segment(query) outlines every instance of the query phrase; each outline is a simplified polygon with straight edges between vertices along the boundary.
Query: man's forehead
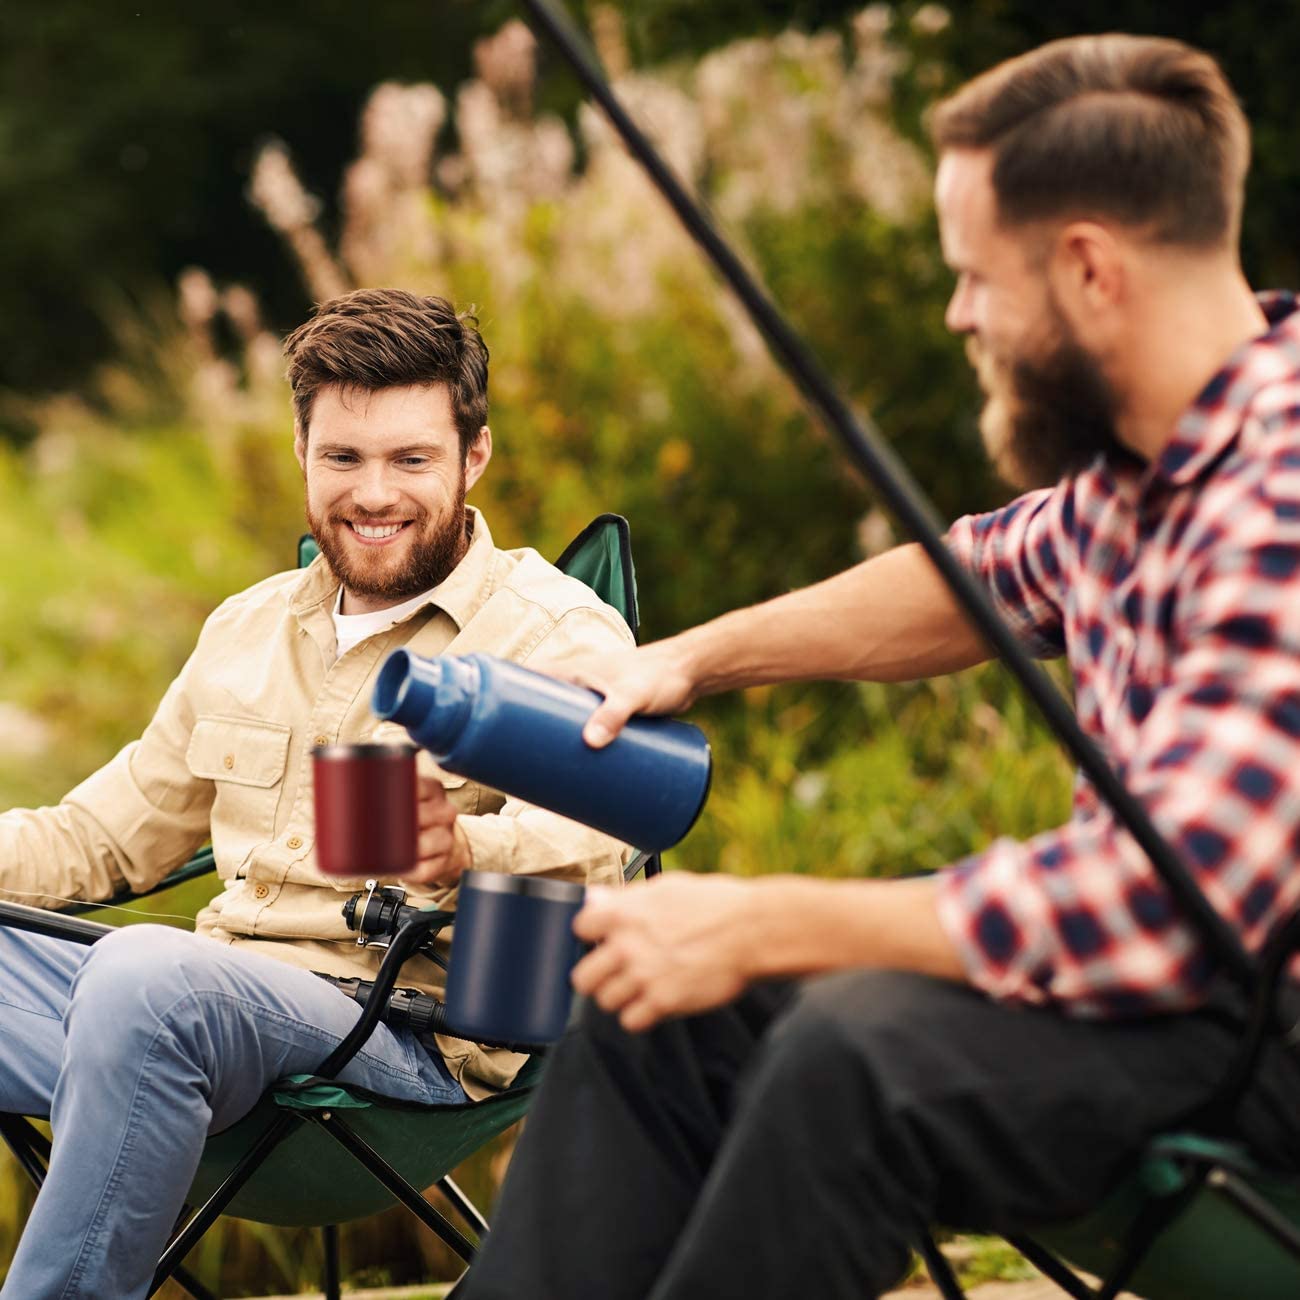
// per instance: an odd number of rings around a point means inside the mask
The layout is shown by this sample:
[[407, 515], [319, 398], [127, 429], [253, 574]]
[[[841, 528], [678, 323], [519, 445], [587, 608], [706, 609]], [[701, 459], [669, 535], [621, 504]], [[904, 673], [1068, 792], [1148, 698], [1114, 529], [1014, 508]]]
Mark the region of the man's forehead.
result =
[[388, 434], [397, 437], [421, 431], [436, 434], [455, 428], [449, 391], [445, 384], [414, 385], [367, 389], [359, 386], [331, 384], [321, 388], [313, 399], [310, 420], [313, 432], [329, 432], [343, 436], [349, 433]]
[[993, 153], [986, 149], [951, 149], [941, 154], [935, 180], [935, 202], [945, 258], [957, 266], [969, 255], [970, 244], [992, 233], [997, 227], [996, 202], [992, 183]]

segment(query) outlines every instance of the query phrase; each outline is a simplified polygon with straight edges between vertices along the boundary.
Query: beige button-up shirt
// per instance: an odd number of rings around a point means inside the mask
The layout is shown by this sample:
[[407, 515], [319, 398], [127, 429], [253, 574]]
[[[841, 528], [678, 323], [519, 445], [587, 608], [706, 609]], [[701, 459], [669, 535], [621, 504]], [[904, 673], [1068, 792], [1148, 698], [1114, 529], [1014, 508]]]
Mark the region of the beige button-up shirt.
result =
[[[423, 609], [337, 658], [332, 609], [339, 584], [321, 558], [304, 570], [278, 574], [224, 602], [207, 620], [193, 653], [167, 692], [145, 733], [53, 807], [0, 814], [0, 891], [16, 891], [24, 902], [44, 890], [50, 899], [105, 899], [124, 887], [147, 890], [210, 838], [224, 891], [196, 917], [196, 931], [213, 939], [331, 974], [373, 978], [381, 954], [360, 947], [342, 919], [341, 904], [362, 882], [324, 876], [315, 869], [311, 751], [323, 744], [407, 739], [403, 727], [377, 721], [368, 708], [375, 676], [390, 651], [402, 646], [421, 656], [484, 652], [522, 663], [543, 649], [550, 664], [576, 652], [623, 648], [633, 641], [619, 613], [529, 549], [498, 551], [481, 515], [476, 514], [468, 553]], [[583, 882], [618, 883], [627, 851], [607, 836], [439, 770], [423, 750], [420, 768], [440, 777], [461, 814], [476, 869], [550, 875]], [[438, 1038], [449, 1068], [474, 1098], [510, 1082], [523, 1057], [452, 1038]], [[406, 964], [400, 982], [442, 995], [442, 972], [419, 956]], [[454, 891], [416, 889], [408, 902], [454, 907]]]

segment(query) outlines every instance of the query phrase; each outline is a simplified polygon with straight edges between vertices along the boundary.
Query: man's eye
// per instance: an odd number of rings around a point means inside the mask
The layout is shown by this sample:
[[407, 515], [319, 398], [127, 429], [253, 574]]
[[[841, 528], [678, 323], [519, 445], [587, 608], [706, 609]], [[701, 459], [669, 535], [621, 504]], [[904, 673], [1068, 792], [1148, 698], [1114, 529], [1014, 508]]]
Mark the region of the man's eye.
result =
[[342, 453], [328, 453], [325, 458], [327, 462], [336, 465], [348, 465], [354, 463], [356, 458], [350, 454]]
[[422, 456], [402, 457], [397, 463], [401, 465], [410, 468], [420, 468], [426, 466], [429, 462], [429, 458]]

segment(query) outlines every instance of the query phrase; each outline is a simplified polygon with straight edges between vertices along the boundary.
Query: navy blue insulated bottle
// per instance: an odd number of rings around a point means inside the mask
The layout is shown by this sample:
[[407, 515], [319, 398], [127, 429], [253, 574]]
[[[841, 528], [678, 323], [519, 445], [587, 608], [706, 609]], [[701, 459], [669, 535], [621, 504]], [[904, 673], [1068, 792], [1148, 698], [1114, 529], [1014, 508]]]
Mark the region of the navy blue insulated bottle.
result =
[[373, 693], [372, 708], [377, 716], [403, 724], [415, 742], [429, 750], [442, 768], [607, 833], [639, 849], [655, 853], [680, 841], [692, 827], [708, 795], [712, 758], [707, 740], [698, 727], [672, 719], [635, 717], [611, 744], [597, 751], [581, 740], [582, 728], [601, 698], [594, 692], [483, 654], [423, 658], [398, 649], [384, 662]]

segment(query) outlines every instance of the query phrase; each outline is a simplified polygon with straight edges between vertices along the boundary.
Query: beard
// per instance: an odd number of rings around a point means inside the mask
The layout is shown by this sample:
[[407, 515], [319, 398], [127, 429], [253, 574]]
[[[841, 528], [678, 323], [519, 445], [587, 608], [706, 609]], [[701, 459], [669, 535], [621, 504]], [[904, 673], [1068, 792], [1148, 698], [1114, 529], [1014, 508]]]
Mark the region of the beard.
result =
[[[373, 553], [347, 541], [348, 515], [340, 510], [324, 518], [313, 513], [308, 502], [306, 514], [310, 530], [333, 574], [351, 594], [399, 603], [440, 585], [461, 561], [468, 546], [468, 518], [465, 504], [466, 490], [465, 474], [462, 468], [457, 493], [448, 511], [435, 520], [427, 508], [419, 507], [407, 527], [412, 535], [405, 547], [405, 557], [387, 554], [387, 547]], [[365, 520], [370, 523], [382, 523], [385, 516], [366, 513]]]
[[988, 453], [998, 474], [1017, 490], [1049, 486], [1085, 468], [1100, 455], [1124, 457], [1130, 455], [1118, 441], [1114, 427], [1119, 401], [1095, 358], [1079, 345], [1058, 308], [1049, 303], [1048, 344], [1035, 355], [997, 357], [973, 335], [967, 336], [967, 354], [987, 399], [980, 418], [980, 430]]

